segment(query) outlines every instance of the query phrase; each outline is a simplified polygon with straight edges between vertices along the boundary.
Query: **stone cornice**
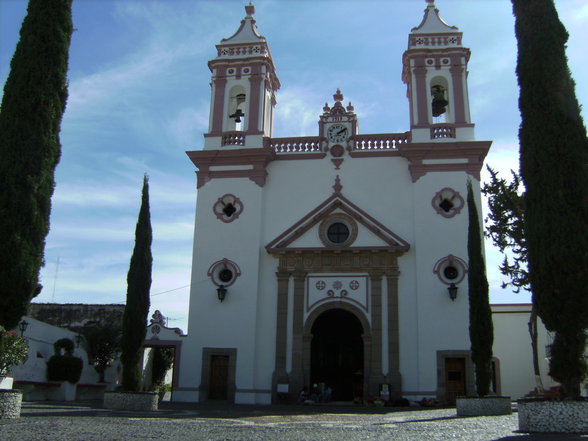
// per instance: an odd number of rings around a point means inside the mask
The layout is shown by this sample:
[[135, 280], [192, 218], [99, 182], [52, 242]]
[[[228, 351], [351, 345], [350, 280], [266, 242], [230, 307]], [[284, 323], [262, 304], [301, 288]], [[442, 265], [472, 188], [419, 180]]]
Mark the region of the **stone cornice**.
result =
[[[448, 172], [463, 171], [480, 181], [480, 172], [485, 158], [491, 145], [491, 141], [460, 141], [458, 142], [445, 142], [415, 143], [399, 146], [400, 154], [409, 161], [409, 170], [414, 183], [421, 177], [430, 172]], [[465, 162], [455, 162], [455, 160], [462, 160], [464, 159], [468, 160]], [[426, 163], [432, 160], [436, 163]]]
[[[197, 174], [198, 182], [196, 187], [200, 188], [213, 178], [248, 178], [263, 188], [267, 175], [266, 166], [275, 157], [275, 152], [270, 149], [265, 149], [251, 148], [249, 149], [219, 150], [208, 150], [190, 151], [186, 152], [188, 156], [198, 169]], [[250, 166], [246, 169], [209, 170], [213, 167], [230, 166]]]
[[356, 272], [377, 273], [391, 277], [398, 277], [399, 273], [397, 259], [406, 249], [379, 249], [373, 248], [360, 250], [335, 250], [330, 249], [316, 250], [291, 250], [279, 255], [279, 271], [284, 272], [321, 273], [342, 273], [351, 271]]

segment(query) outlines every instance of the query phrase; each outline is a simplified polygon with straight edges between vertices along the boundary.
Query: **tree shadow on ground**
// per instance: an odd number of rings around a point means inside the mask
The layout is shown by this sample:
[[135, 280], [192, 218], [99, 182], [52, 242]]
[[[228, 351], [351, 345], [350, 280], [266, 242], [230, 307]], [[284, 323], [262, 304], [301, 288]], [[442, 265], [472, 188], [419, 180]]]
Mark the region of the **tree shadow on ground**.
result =
[[55, 416], [64, 417], [86, 417], [155, 418], [244, 418], [278, 416], [309, 416], [322, 414], [361, 415], [380, 415], [401, 412], [412, 412], [416, 416], [410, 421], [400, 421], [405, 422], [432, 421], [455, 418], [452, 416], [447, 416], [431, 418], [419, 418], [419, 412], [434, 410], [429, 408], [385, 407], [371, 407], [352, 405], [332, 405], [328, 404], [306, 405], [285, 404], [281, 405], [239, 405], [222, 402], [192, 403], [162, 402], [157, 411], [137, 411], [104, 409], [100, 400], [81, 402], [23, 402], [21, 417], [27, 418]]
[[531, 434], [509, 436], [494, 440], [497, 441], [584, 441], [588, 440], [588, 436], [584, 436], [580, 434], [552, 433], [529, 433]]

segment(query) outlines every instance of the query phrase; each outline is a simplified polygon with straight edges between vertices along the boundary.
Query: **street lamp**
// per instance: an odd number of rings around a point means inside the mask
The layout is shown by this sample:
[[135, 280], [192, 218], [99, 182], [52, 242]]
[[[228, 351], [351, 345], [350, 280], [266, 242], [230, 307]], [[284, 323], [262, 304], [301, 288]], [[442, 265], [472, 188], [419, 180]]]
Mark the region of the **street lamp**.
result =
[[23, 320], [19, 323], [19, 329], [21, 333], [21, 337], [22, 337], [27, 328], [29, 324], [27, 321]]

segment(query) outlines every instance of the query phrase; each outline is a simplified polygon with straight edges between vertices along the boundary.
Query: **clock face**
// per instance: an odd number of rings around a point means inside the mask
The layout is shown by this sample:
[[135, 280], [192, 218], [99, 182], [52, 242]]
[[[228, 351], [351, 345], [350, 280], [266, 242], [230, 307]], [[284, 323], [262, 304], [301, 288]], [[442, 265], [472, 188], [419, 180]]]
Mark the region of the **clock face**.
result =
[[329, 127], [327, 131], [327, 136], [329, 140], [334, 143], [341, 143], [346, 141], [348, 137], [348, 129], [345, 125], [339, 124], [334, 124]]

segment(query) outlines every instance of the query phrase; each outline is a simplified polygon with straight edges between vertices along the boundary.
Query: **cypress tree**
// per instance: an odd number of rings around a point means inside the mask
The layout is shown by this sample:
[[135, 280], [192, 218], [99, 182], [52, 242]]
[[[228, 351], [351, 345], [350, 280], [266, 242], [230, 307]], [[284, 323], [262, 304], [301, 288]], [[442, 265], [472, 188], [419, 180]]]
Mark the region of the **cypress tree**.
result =
[[[516, 294], [522, 289], [530, 292], [530, 282], [527, 268], [528, 256], [525, 234], [524, 221], [525, 208], [524, 203], [524, 194], [520, 194], [521, 177], [511, 169], [512, 181], [508, 183], [504, 178], [499, 178], [497, 172], [487, 166], [492, 179], [484, 185], [482, 192], [487, 198], [489, 210], [486, 229], [488, 235], [500, 252], [505, 253], [504, 260], [499, 269], [503, 275], [508, 276], [510, 280], [502, 283], [502, 289], [512, 285]], [[540, 371], [538, 347], [538, 317], [535, 304], [533, 304], [528, 324], [528, 328], [531, 339], [534, 372], [536, 383], [536, 394], [544, 394]], [[513, 260], [509, 261], [506, 251], [513, 253]]]
[[518, 45], [517, 73], [520, 90], [519, 105], [522, 121], [519, 132], [520, 148], [520, 171], [525, 187], [525, 231], [528, 251], [529, 271], [534, 304], [547, 329], [555, 333], [551, 354], [549, 375], [562, 385], [563, 397], [572, 398], [580, 395], [580, 384], [586, 373], [584, 354], [588, 323], [588, 141], [575, 94], [575, 85], [568, 67], [564, 48], [569, 35], [560, 21], [552, 0], [513, 0], [513, 11], [516, 19], [515, 28]]
[[147, 320], [150, 304], [150, 295], [152, 260], [151, 248], [152, 238], [152, 231], [150, 219], [148, 178], [145, 174], [143, 184], [141, 206], [135, 232], [135, 244], [127, 277], [127, 298], [123, 318], [121, 346], [122, 351], [121, 360], [123, 367], [123, 386], [126, 391], [139, 391], [141, 387], [141, 364], [143, 343], [146, 335]]
[[471, 346], [472, 359], [475, 365], [476, 379], [476, 391], [480, 397], [489, 394], [491, 381], [491, 368], [493, 337], [493, 325], [488, 293], [488, 284], [485, 271], [485, 266], [482, 251], [482, 239], [479, 219], [471, 183], [468, 179], [467, 189], [468, 223], [468, 258], [469, 262], [468, 279], [469, 314], [469, 330]]
[[44, 262], [45, 237], [48, 233], [52, 194], [54, 190], [54, 171], [60, 157], [61, 150], [59, 136], [61, 122], [67, 99], [67, 80], [68, 54], [72, 31], [71, 0], [29, 0], [27, 13], [20, 31], [20, 38], [11, 63], [11, 69], [5, 85], [0, 112], [0, 216], [0, 324], [9, 329], [14, 328], [25, 313], [32, 298], [40, 292], [39, 272]]

